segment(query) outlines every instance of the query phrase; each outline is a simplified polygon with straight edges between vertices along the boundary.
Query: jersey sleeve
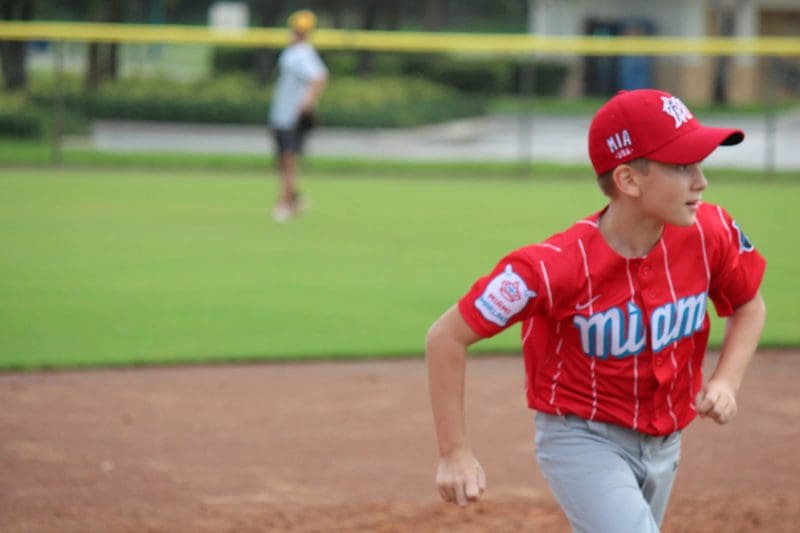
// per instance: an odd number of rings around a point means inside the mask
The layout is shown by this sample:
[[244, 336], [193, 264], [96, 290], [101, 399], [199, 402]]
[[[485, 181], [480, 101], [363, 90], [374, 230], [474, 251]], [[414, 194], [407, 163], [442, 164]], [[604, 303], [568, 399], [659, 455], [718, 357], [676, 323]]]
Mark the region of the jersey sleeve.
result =
[[461, 314], [469, 326], [481, 337], [490, 337], [519, 321], [543, 311], [544, 302], [541, 296], [541, 278], [523, 248], [511, 253], [501, 260], [488, 275], [479, 278], [459, 301], [458, 306]]
[[718, 248], [713, 256], [715, 259], [709, 291], [709, 297], [713, 302], [719, 316], [730, 316], [736, 308], [752, 299], [759, 289], [766, 267], [766, 262], [733, 218], [722, 207], [717, 207], [718, 221], [717, 244]]
[[318, 54], [314, 49], [309, 47], [303, 57], [303, 59], [299, 65], [300, 77], [307, 81], [313, 81], [327, 76], [328, 71], [322, 60]]

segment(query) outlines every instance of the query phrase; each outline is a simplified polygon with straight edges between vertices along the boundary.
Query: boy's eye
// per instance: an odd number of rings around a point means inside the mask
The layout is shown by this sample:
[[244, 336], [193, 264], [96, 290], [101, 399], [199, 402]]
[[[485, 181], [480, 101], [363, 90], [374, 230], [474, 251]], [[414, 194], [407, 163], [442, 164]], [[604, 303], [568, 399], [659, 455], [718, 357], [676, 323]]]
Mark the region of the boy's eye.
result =
[[689, 170], [689, 165], [677, 165], [677, 169], [682, 172], [685, 172]]

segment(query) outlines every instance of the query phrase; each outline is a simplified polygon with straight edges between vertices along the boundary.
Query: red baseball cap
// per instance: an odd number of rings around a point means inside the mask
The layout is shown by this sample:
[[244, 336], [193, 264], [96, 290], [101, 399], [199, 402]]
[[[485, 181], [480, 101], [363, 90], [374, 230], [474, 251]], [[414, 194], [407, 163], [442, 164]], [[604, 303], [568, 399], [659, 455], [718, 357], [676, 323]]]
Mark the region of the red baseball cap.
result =
[[744, 133], [737, 129], [707, 127], [700, 124], [680, 99], [666, 92], [652, 89], [640, 89], [631, 91], [620, 91], [599, 109], [592, 120], [589, 130], [589, 153], [592, 164], [597, 175], [613, 170], [618, 165], [640, 158], [671, 164], [689, 164], [702, 161], [720, 145], [736, 145], [744, 139]]

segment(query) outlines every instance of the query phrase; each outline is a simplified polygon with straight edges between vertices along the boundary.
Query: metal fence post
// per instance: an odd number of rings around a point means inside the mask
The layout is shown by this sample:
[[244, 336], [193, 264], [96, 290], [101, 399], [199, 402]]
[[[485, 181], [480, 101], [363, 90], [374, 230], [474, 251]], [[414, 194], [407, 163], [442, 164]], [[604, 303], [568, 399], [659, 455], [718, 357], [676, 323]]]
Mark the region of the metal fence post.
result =
[[54, 41], [54, 65], [53, 88], [53, 112], [51, 128], [51, 152], [52, 162], [54, 166], [61, 166], [62, 160], [61, 146], [62, 142], [63, 118], [63, 79], [64, 57], [64, 43], [61, 41]]
[[767, 86], [766, 92], [765, 113], [764, 160], [766, 179], [773, 179], [776, 167], [776, 129], [777, 125], [776, 120], [776, 80], [778, 72], [778, 57], [767, 57], [768, 63]]
[[520, 167], [524, 176], [529, 177], [532, 173], [532, 164], [533, 124], [534, 120], [533, 113], [533, 104], [535, 100], [535, 65], [533, 56], [526, 55], [523, 60], [520, 66], [519, 90], [522, 107], [518, 117], [518, 146]]

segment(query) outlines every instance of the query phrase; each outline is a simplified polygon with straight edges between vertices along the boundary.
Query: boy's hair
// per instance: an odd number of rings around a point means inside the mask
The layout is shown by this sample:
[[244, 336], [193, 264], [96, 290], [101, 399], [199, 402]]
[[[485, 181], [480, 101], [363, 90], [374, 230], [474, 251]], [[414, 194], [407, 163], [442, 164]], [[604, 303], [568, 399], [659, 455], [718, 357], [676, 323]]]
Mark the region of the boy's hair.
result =
[[598, 175], [597, 179], [598, 185], [604, 195], [610, 198], [615, 197], [617, 189], [613, 180], [613, 170]]
[[[617, 193], [617, 188], [613, 178], [613, 173], [616, 168], [606, 172], [597, 176], [598, 185], [605, 196], [613, 199]], [[645, 174], [649, 173], [650, 160], [646, 158], [640, 158], [627, 162], [626, 164], [632, 167], [640, 173]]]
[[670, 164], [692, 164], [703, 160], [721, 144], [730, 145], [740, 143], [744, 137], [743, 131], [735, 129], [708, 127], [701, 124], [678, 98], [666, 92], [652, 89], [639, 89], [631, 91], [620, 91], [596, 112], [589, 129], [589, 154], [596, 175], [600, 176], [611, 171], [619, 165], [644, 157], [650, 160]]

